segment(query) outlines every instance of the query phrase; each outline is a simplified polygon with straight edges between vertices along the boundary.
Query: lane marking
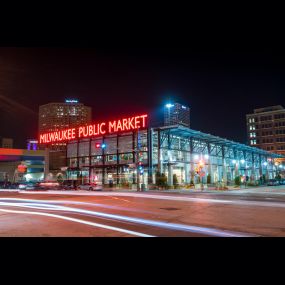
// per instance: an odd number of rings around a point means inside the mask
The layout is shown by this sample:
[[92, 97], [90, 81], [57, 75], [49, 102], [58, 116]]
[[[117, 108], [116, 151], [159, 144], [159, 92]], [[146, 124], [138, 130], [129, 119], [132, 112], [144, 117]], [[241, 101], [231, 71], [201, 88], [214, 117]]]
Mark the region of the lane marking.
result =
[[[78, 193], [65, 193], [68, 195], [83, 196], [113, 196], [134, 197], [150, 199], [163, 200], [177, 201], [188, 202], [194, 202], [220, 204], [232, 205], [249, 206], [273, 207], [278, 207], [285, 208], [285, 203], [279, 202], [252, 201], [238, 200], [229, 200], [219, 199], [205, 198], [183, 197], [171, 196], [163, 195], [141, 194], [135, 193], [137, 194], [129, 193], [93, 193], [92, 195], [85, 193], [80, 194]], [[32, 193], [20, 192], [26, 194], [33, 194], [31, 195], [40, 194], [63, 194], [56, 192], [48, 192], [50, 193], [42, 192]]]
[[155, 237], [150, 235], [149, 235], [138, 232], [128, 230], [120, 228], [91, 222], [82, 220], [80, 219], [73, 218], [60, 215], [53, 214], [40, 212], [23, 211], [9, 210], [5, 210], [0, 208], [0, 211], [9, 213], [26, 214], [35, 215], [46, 216], [61, 219], [74, 222], [91, 226], [96, 227], [102, 228], [113, 231], [116, 231], [133, 235], [141, 237]]
[[[12, 201], [29, 202], [36, 203], [43, 202], [49, 204], [69, 204], [80, 205], [96, 207], [111, 209], [130, 212], [134, 212], [152, 214], [157, 214], [157, 212], [149, 211], [133, 208], [128, 208], [120, 206], [116, 206], [101, 204], [97, 203], [81, 202], [77, 201], [61, 200], [49, 200], [33, 199], [13, 198], [0, 198], [0, 201]], [[114, 200], [112, 199], [107, 199], [110, 200]], [[122, 199], [116, 198], [120, 200]]]
[[[258, 236], [253, 234], [229, 231], [212, 228], [202, 227], [187, 225], [171, 223], [157, 221], [131, 217], [118, 215], [92, 211], [81, 209], [62, 206], [51, 205], [51, 206], [48, 210], [53, 211], [61, 211], [77, 213], [85, 214], [93, 216], [101, 217], [109, 219], [122, 221], [135, 223], [136, 224], [140, 224], [147, 225], [155, 227], [164, 228], [172, 230], [188, 231], [189, 232], [209, 235], [223, 237], [247, 237]], [[46, 204], [39, 204], [34, 203], [31, 205], [28, 203], [24, 204], [20, 204], [0, 202], [0, 205], [4, 206], [28, 208], [39, 209], [47, 210], [47, 206]], [[44, 206], [44, 208], [40, 207]]]

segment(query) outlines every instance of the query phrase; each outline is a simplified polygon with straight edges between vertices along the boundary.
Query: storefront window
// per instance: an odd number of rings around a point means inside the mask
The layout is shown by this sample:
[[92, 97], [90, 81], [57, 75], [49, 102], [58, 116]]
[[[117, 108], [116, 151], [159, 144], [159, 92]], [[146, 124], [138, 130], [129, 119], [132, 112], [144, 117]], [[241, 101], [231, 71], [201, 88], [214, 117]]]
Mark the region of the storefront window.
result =
[[97, 156], [95, 156], [91, 158], [91, 165], [102, 165], [103, 163], [103, 157], [99, 155]]
[[133, 161], [133, 154], [131, 153], [127, 153], [123, 154], [120, 154], [119, 157], [119, 163], [121, 164], [128, 163], [132, 163]]
[[67, 144], [67, 156], [68, 158], [73, 157], [77, 157], [77, 143], [69, 143], [71, 144]]
[[117, 155], [106, 155], [105, 158], [105, 162], [107, 165], [110, 164], [117, 164]]
[[85, 156], [89, 156], [89, 141], [83, 141], [79, 143], [79, 151], [78, 156], [80, 157]]
[[77, 166], [77, 158], [71, 158], [69, 161], [69, 167], [74, 168], [78, 167]]
[[83, 157], [79, 158], [79, 167], [88, 166], [89, 166], [89, 157]]
[[133, 137], [129, 135], [127, 136], [121, 136], [118, 138], [119, 142], [119, 152], [121, 153], [132, 152], [133, 150]]
[[97, 155], [95, 156], [102, 155], [102, 149], [100, 146], [99, 148], [95, 146], [98, 144], [102, 145], [103, 141], [103, 139], [101, 138], [97, 138], [99, 139], [93, 140], [91, 142], [91, 155]]
[[117, 152], [117, 137], [106, 137], [105, 142], [106, 146], [105, 151], [106, 154], [116, 154]]

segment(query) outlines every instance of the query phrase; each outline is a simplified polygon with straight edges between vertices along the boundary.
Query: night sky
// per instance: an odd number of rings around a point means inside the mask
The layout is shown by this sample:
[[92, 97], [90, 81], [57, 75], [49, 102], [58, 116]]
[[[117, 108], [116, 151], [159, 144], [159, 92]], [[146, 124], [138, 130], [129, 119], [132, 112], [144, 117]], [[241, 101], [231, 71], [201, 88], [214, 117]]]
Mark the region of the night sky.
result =
[[162, 107], [170, 99], [191, 106], [191, 128], [241, 142], [246, 144], [246, 126], [245, 115], [252, 112], [254, 108], [280, 104], [285, 106], [285, 54], [269, 48], [256, 50], [233, 48], [216, 49], [174, 48], [114, 48], [47, 48], [1, 47], [0, 52], [0, 136], [14, 138], [16, 147], [26, 147], [25, 139], [37, 137], [38, 111], [39, 105], [51, 102], [60, 102], [68, 98], [76, 98], [93, 109], [93, 120], [98, 120], [145, 112], [150, 114], [153, 122], [157, 123], [162, 120]]

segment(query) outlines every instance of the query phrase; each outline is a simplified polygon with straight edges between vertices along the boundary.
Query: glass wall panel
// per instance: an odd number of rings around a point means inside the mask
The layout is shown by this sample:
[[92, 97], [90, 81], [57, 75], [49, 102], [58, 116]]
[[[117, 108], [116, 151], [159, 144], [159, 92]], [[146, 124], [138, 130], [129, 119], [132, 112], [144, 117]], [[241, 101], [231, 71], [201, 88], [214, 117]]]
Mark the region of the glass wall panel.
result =
[[77, 157], [77, 143], [69, 143], [71, 144], [67, 144], [67, 158], [73, 157]]
[[92, 157], [91, 158], [91, 165], [102, 165], [103, 163], [103, 156], [99, 155], [96, 156]]
[[81, 157], [85, 156], [89, 156], [89, 141], [81, 141], [79, 144], [79, 151], [78, 156]]
[[117, 152], [117, 137], [106, 137], [105, 140], [106, 147], [105, 150], [105, 154], [116, 154]]
[[133, 140], [132, 136], [128, 135], [129, 136], [121, 136], [118, 138], [119, 142], [119, 147], [118, 145], [119, 153], [133, 152], [131, 151], [133, 151]]
[[133, 153], [123, 153], [125, 154], [120, 154], [119, 157], [119, 163], [122, 164], [129, 164], [133, 163]]
[[106, 165], [110, 165], [117, 164], [117, 155], [106, 155], [105, 158], [105, 163]]
[[102, 155], [102, 149], [103, 148], [99, 147], [100, 148], [96, 147], [96, 144], [100, 144], [100, 146], [101, 146], [103, 142], [103, 138], [101, 137], [99, 138], [93, 139], [91, 142], [91, 154], [92, 156], [97, 155]]

